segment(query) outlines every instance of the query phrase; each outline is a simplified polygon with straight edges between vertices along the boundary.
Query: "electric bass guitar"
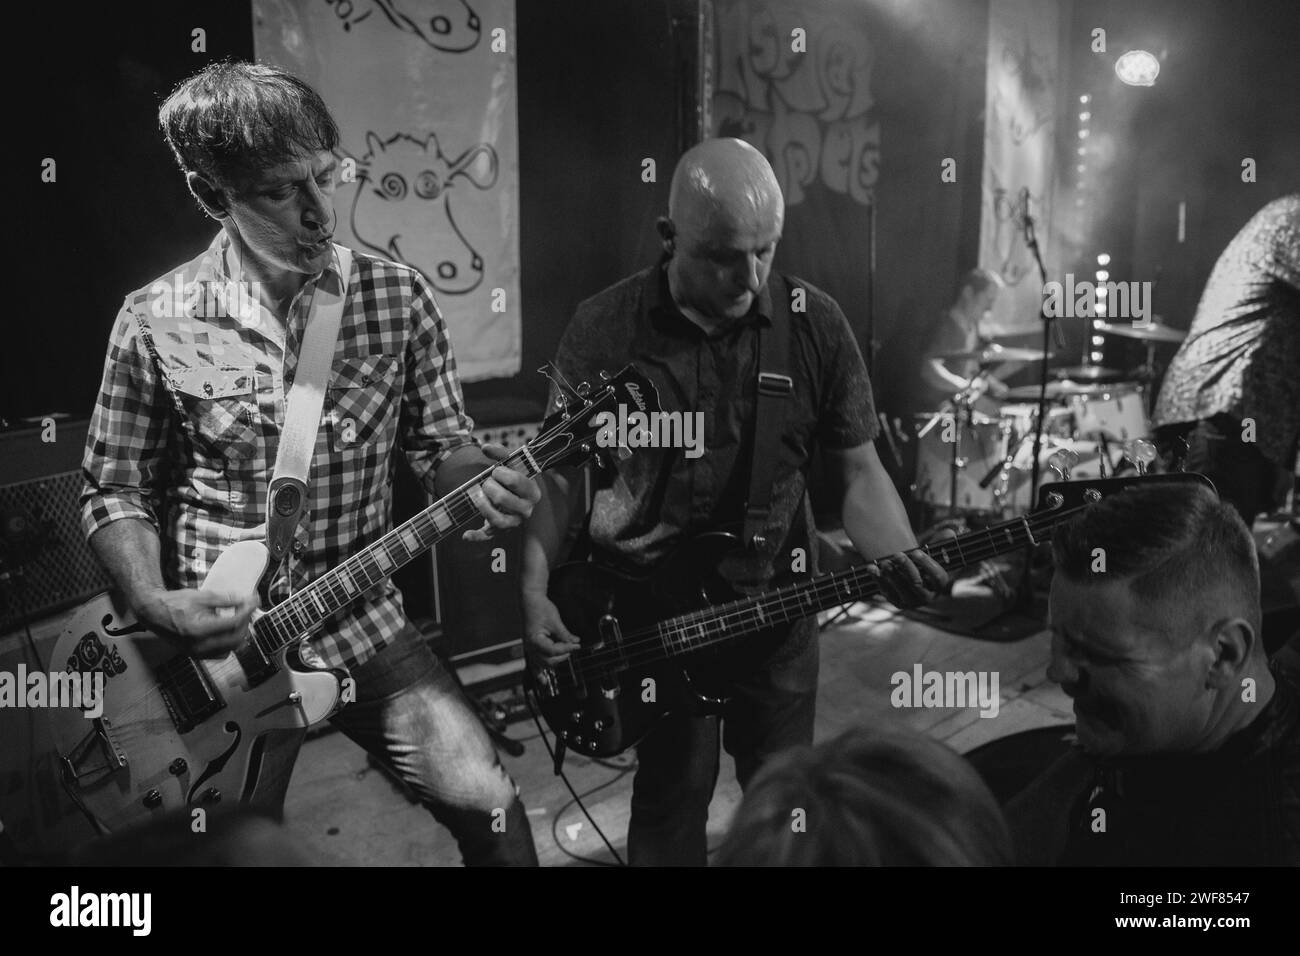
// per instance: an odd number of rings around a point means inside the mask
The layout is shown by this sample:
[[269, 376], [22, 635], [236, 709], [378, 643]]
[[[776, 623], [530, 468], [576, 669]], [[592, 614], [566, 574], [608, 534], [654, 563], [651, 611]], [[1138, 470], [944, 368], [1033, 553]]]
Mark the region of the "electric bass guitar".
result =
[[[102, 671], [105, 679], [101, 715], [93, 718], [74, 708], [55, 709], [53, 733], [64, 788], [101, 833], [132, 825], [172, 808], [250, 800], [260, 779], [271, 731], [303, 729], [326, 718], [342, 704], [344, 671], [309, 667], [300, 654], [301, 645], [334, 615], [386, 580], [395, 571], [480, 515], [474, 502], [496, 464], [269, 610], [254, 613], [247, 642], [223, 659], [203, 659], [177, 654], [173, 646], [137, 621], [120, 595], [106, 591], [76, 611], [55, 647], [53, 660], [73, 673]], [[609, 448], [607, 424], [623, 404], [647, 413], [660, 411], [655, 386], [630, 365], [614, 377], [575, 393], [576, 401], [543, 422], [539, 434], [498, 463], [531, 477], [556, 466], [578, 464], [611, 452], [626, 458], [627, 449]], [[245, 541], [224, 550], [207, 574], [202, 589], [222, 588], [243, 594], [255, 590], [268, 565], [268, 551], [261, 541]]]
[[[693, 538], [651, 572], [636, 577], [590, 562], [565, 563], [553, 569], [547, 591], [570, 631], [579, 636], [583, 646], [558, 665], [527, 672], [526, 688], [557, 740], [557, 766], [565, 747], [596, 758], [616, 755], [641, 741], [658, 720], [670, 713], [717, 714], [725, 706], [727, 654], [736, 652], [742, 639], [757, 640], [775, 627], [880, 593], [877, 581], [862, 564], [749, 597], [740, 596], [732, 584], [747, 555], [734, 534], [714, 532]], [[1042, 486], [1035, 512], [953, 538], [936, 540], [921, 548], [949, 572], [992, 557], [1050, 541], [1053, 529], [1098, 500], [1145, 481], [1210, 482], [1196, 473], [1063, 481]]]

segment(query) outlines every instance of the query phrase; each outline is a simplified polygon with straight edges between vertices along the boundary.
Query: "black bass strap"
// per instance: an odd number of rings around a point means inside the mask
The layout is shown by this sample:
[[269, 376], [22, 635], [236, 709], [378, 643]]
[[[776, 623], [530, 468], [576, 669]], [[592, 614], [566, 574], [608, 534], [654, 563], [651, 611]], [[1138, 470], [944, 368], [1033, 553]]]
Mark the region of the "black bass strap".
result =
[[769, 328], [758, 327], [758, 365], [753, 448], [748, 495], [743, 526], [743, 541], [746, 546], [762, 550], [769, 544], [763, 533], [770, 515], [777, 463], [793, 392], [793, 381], [789, 373], [791, 332], [791, 297], [799, 287], [782, 281], [771, 282], [773, 287], [771, 324]]

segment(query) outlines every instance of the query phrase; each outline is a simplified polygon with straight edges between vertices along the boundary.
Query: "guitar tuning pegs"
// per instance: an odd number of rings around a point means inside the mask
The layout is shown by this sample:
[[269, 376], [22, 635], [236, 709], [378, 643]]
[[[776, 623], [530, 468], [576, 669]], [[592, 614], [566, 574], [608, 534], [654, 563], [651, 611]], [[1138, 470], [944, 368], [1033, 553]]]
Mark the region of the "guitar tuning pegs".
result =
[[1072, 470], [1077, 464], [1079, 460], [1079, 455], [1071, 449], [1063, 448], [1052, 454], [1047, 463], [1050, 468], [1057, 474], [1059, 480], [1068, 481]]
[[1125, 455], [1134, 463], [1139, 476], [1147, 474], [1150, 463], [1156, 460], [1157, 454], [1154, 444], [1146, 439], [1138, 438], [1125, 443], [1123, 447]]
[[608, 372], [603, 369], [599, 371], [599, 376], [602, 382], [607, 382], [611, 380], [611, 377]]
[[577, 388], [577, 394], [584, 399], [588, 397], [592, 388], [589, 383], [584, 381], [579, 384]]

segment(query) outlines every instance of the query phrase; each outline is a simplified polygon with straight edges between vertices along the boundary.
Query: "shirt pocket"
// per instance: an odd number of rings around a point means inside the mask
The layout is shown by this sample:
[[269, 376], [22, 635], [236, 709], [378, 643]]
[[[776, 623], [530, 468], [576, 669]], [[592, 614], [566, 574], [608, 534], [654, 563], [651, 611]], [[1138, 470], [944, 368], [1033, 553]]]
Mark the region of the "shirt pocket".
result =
[[169, 376], [189, 416], [195, 438], [213, 459], [244, 459], [252, 456], [257, 450], [257, 411], [255, 389], [256, 366], [196, 366], [170, 370]]
[[362, 356], [348, 356], [335, 363], [328, 391], [327, 423], [331, 450], [335, 452], [352, 452], [369, 450], [382, 444], [390, 431], [389, 425], [395, 421], [396, 403], [393, 395], [396, 372], [396, 356], [377, 354]]

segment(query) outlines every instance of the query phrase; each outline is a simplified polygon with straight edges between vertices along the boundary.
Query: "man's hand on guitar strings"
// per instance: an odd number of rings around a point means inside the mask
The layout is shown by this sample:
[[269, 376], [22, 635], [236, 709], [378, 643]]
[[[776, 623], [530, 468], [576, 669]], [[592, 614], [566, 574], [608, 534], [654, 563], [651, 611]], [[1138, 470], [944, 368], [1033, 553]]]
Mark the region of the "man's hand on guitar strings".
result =
[[185, 653], [200, 657], [222, 657], [240, 646], [247, 637], [249, 621], [258, 604], [258, 595], [254, 592], [244, 595], [222, 590], [179, 589], [154, 591], [142, 604], [137, 613], [141, 620], [160, 635], [174, 643]]
[[892, 603], [901, 608], [911, 608], [927, 604], [948, 587], [948, 575], [941, 566], [922, 550], [916, 549], [905, 552], [899, 552], [880, 559], [867, 565], [868, 572], [877, 577], [884, 596]]
[[524, 644], [526, 655], [534, 665], [541, 664], [552, 666], [562, 662], [572, 653], [580, 648], [580, 639], [566, 628], [556, 607], [545, 594], [525, 591], [523, 598], [523, 612], [525, 632]]
[[[469, 492], [470, 498], [486, 520], [481, 528], [468, 530], [462, 535], [465, 541], [482, 542], [492, 539], [498, 531], [516, 527], [529, 517], [542, 494], [536, 480], [505, 467], [497, 467], [486, 481]], [[482, 446], [482, 451], [491, 461], [503, 461], [510, 453], [501, 445], [489, 443]]]

